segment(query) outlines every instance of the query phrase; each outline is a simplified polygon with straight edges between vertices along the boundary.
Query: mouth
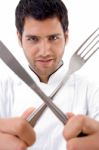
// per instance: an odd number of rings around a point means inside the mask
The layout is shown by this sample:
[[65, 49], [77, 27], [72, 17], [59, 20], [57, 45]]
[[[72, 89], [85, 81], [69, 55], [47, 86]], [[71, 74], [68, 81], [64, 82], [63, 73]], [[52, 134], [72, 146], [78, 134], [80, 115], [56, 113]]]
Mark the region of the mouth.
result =
[[48, 65], [52, 63], [53, 61], [53, 59], [39, 59], [41, 60], [37, 60], [39, 64], [40, 63], [42, 65]]

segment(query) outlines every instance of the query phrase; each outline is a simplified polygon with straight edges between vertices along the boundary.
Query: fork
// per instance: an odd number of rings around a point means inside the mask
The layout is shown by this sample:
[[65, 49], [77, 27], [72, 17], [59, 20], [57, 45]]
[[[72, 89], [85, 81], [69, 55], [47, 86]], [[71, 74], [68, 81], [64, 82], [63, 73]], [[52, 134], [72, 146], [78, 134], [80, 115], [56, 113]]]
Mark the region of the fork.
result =
[[[80, 69], [89, 59], [99, 48], [99, 47], [98, 45], [99, 41], [98, 39], [97, 41], [99, 34], [95, 34], [98, 32], [99, 28], [98, 28], [82, 43], [81, 45], [72, 56], [70, 60], [69, 67], [68, 71], [61, 82], [58, 86], [50, 96], [50, 97], [52, 100], [63, 85], [64, 85], [71, 75], [72, 74], [76, 71]], [[33, 127], [35, 126], [40, 117], [43, 113], [47, 106], [44, 102], [40, 107], [38, 107], [35, 111], [30, 114], [30, 116], [28, 116], [27, 120], [31, 123]], [[95, 45], [96, 47], [97, 45], [97, 47], [95, 49]], [[95, 37], [92, 36], [96, 35], [95, 36]], [[85, 48], [82, 47], [86, 46], [85, 47]], [[87, 47], [86, 45], [87, 43]], [[91, 39], [92, 38], [94, 39]], [[84, 50], [81, 50], [82, 49]]]

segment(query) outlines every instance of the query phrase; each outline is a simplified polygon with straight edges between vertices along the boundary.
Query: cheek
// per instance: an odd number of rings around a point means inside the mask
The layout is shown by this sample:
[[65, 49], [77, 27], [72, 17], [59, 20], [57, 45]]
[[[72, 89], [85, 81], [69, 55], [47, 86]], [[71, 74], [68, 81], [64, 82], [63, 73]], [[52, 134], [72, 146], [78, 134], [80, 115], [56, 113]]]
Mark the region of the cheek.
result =
[[32, 51], [30, 49], [26, 49], [26, 48], [25, 46], [24, 52], [25, 56], [29, 62], [34, 58], [32, 58], [33, 56]]
[[64, 46], [60, 46], [62, 47], [58, 47], [57, 51], [57, 55], [60, 57], [62, 57], [64, 53]]
[[60, 53], [63, 53], [65, 48], [65, 41], [63, 40], [59, 42], [56, 44], [56, 46], [57, 48]]
[[31, 52], [27, 53], [27, 56], [30, 61], [36, 60], [35, 59], [35, 53], [34, 55], [33, 51], [29, 51]]
[[32, 46], [28, 44], [24, 44], [23, 47], [23, 48], [25, 55], [29, 56], [34, 55], [32, 53], [34, 52]]

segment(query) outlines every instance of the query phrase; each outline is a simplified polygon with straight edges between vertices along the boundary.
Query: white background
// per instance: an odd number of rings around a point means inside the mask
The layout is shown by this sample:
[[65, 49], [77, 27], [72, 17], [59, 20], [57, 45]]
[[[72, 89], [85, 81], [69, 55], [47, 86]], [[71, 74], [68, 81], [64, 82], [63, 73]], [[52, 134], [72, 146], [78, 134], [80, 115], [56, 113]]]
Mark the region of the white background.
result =
[[[69, 12], [69, 41], [68, 46], [67, 46], [65, 51], [64, 60], [67, 60], [71, 55], [80, 45], [98, 26], [99, 28], [99, 0], [64, 0]], [[19, 47], [17, 38], [16, 34], [15, 21], [14, 16], [15, 8], [19, 0], [0, 0], [0, 40], [4, 42], [6, 45], [18, 59], [24, 60], [22, 56], [22, 49]], [[86, 64], [79, 72], [85, 75], [92, 80], [99, 81], [99, 52], [97, 52]]]

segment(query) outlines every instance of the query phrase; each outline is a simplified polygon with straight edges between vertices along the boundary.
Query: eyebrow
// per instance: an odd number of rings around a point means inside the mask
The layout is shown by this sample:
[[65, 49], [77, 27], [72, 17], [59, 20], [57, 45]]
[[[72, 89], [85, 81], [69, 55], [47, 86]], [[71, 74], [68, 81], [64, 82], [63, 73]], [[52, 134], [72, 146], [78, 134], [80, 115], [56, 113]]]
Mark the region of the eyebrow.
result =
[[[29, 38], [36, 37], [41, 38], [41, 36], [37, 35], [33, 34], [35, 35], [29, 34], [28, 34], [25, 36]], [[44, 36], [48, 38], [52, 36], [61, 36], [61, 34], [59, 33], [54, 33], [56, 34], [51, 34], [46, 36]]]

